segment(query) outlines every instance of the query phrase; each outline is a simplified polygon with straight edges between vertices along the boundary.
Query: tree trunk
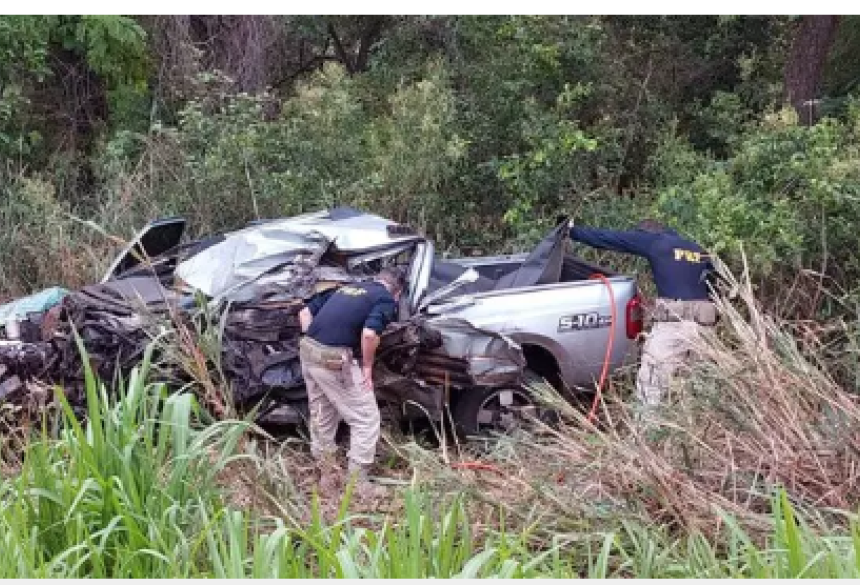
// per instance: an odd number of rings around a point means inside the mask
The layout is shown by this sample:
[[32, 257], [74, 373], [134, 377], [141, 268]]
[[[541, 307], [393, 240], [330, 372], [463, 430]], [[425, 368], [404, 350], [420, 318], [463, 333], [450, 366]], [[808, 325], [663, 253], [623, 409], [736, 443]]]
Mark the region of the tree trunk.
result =
[[785, 99], [795, 108], [802, 122], [809, 124], [814, 123], [818, 116], [818, 104], [813, 101], [820, 97], [821, 80], [826, 60], [834, 41], [838, 24], [839, 16], [803, 16], [793, 41], [789, 57], [785, 68], [784, 87]]
[[266, 48], [272, 33], [271, 17], [264, 15], [254, 15], [250, 16], [226, 16], [221, 18], [222, 68], [235, 80], [238, 90], [253, 93], [263, 90], [268, 81], [268, 72]]
[[355, 71], [352, 60], [348, 54], [340, 37], [332, 21], [329, 21], [327, 26], [329, 35], [333, 43], [336, 55], [338, 59], [344, 66], [349, 74], [353, 74]]

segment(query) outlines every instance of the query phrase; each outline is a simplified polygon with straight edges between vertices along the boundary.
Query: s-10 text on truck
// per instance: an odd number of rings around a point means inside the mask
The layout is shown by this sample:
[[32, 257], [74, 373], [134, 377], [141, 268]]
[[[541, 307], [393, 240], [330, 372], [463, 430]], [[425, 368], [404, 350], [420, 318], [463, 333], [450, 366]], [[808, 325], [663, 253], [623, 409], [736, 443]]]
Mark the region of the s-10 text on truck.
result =
[[[523, 375], [529, 370], [560, 387], [589, 391], [603, 367], [610, 329], [615, 328], [610, 370], [615, 370], [634, 356], [642, 319], [635, 279], [588, 264], [566, 253], [567, 229], [561, 223], [528, 254], [464, 259], [437, 259], [432, 241], [395, 222], [346, 207], [289, 218], [256, 222], [239, 230], [180, 245], [186, 220], [173, 217], [147, 225], [114, 262], [100, 283], [70, 294], [63, 301], [55, 330], [46, 333], [42, 315], [30, 313], [21, 319], [42, 330], [42, 339], [7, 340], [0, 348], [0, 364], [14, 374], [26, 353], [28, 370], [19, 374], [59, 381], [77, 376], [69, 330], [79, 331], [92, 359], [107, 366], [131, 362], [143, 347], [122, 348], [130, 339], [145, 343], [148, 315], [191, 315], [203, 298], [223, 331], [220, 367], [239, 407], [257, 406], [259, 423], [296, 423], [306, 416], [307, 406], [297, 353], [298, 331], [296, 315], [303, 300], [329, 287], [368, 278], [389, 264], [406, 268], [410, 287], [401, 300], [399, 320], [382, 335], [374, 378], [383, 413], [394, 419], [428, 416], [439, 419], [449, 407], [459, 428], [469, 433], [507, 427], [521, 410], [533, 406]], [[612, 286], [617, 322], [613, 322], [608, 286]], [[595, 274], [605, 275], [606, 281], [590, 279]], [[43, 369], [34, 366], [39, 354]]]

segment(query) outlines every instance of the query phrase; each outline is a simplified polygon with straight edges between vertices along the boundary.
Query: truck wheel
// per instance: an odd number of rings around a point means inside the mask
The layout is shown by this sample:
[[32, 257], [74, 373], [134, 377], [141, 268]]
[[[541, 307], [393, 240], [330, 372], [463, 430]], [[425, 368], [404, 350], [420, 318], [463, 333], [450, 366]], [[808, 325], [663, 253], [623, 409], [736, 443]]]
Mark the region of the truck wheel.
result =
[[484, 436], [494, 433], [506, 433], [521, 425], [530, 417], [534, 417], [538, 413], [535, 403], [525, 390], [521, 388], [501, 387], [503, 388], [472, 388], [463, 390], [454, 406], [452, 414], [458, 433], [467, 436]]

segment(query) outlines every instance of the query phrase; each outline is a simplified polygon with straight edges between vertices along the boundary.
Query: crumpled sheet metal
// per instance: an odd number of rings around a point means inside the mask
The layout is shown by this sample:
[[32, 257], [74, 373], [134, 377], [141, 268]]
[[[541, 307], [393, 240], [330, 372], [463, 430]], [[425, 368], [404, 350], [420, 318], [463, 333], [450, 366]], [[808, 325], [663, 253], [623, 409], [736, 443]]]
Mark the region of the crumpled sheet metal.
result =
[[[224, 241], [208, 248], [180, 264], [176, 272], [177, 276], [192, 287], [210, 297], [219, 298], [249, 282], [255, 281], [281, 267], [288, 270], [289, 266], [304, 261], [312, 262], [322, 254], [330, 243], [325, 239], [311, 234], [293, 233], [286, 229], [275, 229], [268, 226], [257, 226], [250, 232], [233, 234]], [[276, 273], [278, 280], [291, 280], [289, 275]]]
[[302, 260], [314, 262], [332, 245], [336, 251], [348, 253], [370, 251], [400, 242], [421, 239], [414, 235], [389, 235], [387, 228], [395, 223], [377, 216], [345, 208], [262, 223], [226, 235], [224, 241], [215, 244], [181, 263], [177, 269], [177, 275], [192, 287], [213, 298], [220, 297], [281, 267]]
[[323, 212], [307, 214], [284, 220], [279, 220], [276, 224], [293, 226], [297, 229], [321, 235], [331, 242], [336, 250], [350, 254], [383, 248], [399, 242], [416, 241], [423, 239], [415, 234], [393, 235], [388, 232], [388, 227], [398, 225], [392, 221], [376, 215], [363, 212], [347, 207], [342, 207]]
[[478, 328], [465, 319], [449, 317], [436, 317], [425, 322], [427, 327], [438, 332], [442, 338], [442, 349], [448, 356], [464, 359], [468, 364], [468, 373], [476, 384], [490, 386], [497, 385], [518, 384], [521, 380], [527, 362], [519, 345], [505, 335]]
[[138, 277], [125, 280], [88, 286], [63, 298], [63, 315], [50, 342], [56, 349], [59, 361], [49, 374], [54, 381], [75, 385], [83, 382], [83, 368], [73, 330], [78, 333], [87, 351], [91, 366], [102, 380], [112, 380], [117, 368], [126, 375], [131, 367], [138, 364], [153, 336], [153, 332], [160, 324], [167, 325], [176, 313], [170, 306], [178, 301], [177, 295], [161, 287], [157, 279], [146, 277]]
[[0, 385], [0, 402], [16, 398], [15, 394], [25, 389], [24, 380], [32, 379], [44, 376], [55, 365], [57, 356], [52, 345], [48, 343], [35, 343], [31, 344], [14, 344], [2, 347], [0, 354], [0, 377], [3, 381]]
[[[92, 367], [105, 380], [112, 379], [116, 366], [125, 373], [138, 362], [153, 336], [152, 328], [158, 323], [170, 327], [171, 315], [165, 314], [165, 295], [155, 284], [150, 287], [144, 283], [119, 281], [87, 287], [64, 298], [65, 320], [50, 343], [26, 344], [0, 348], [0, 365], [17, 378], [0, 388], [7, 399], [17, 399], [28, 380], [38, 379], [63, 384], [79, 401], [83, 370], [71, 327], [78, 331], [87, 349]], [[441, 413], [443, 389], [448, 386], [498, 385], [517, 384], [526, 362], [518, 345], [500, 334], [479, 329], [463, 319], [440, 317], [429, 319], [417, 317], [391, 325], [383, 335], [378, 356], [376, 379], [379, 397], [395, 405], [416, 405], [434, 416]], [[264, 294], [250, 303], [229, 303], [229, 313], [223, 322], [222, 371], [231, 384], [235, 405], [250, 407], [266, 395], [277, 403], [303, 398], [302, 380], [298, 354], [299, 325], [297, 314], [302, 304], [298, 298], [282, 299], [278, 293]], [[181, 371], [161, 373], [177, 380], [184, 379]], [[344, 276], [336, 271], [326, 271], [329, 278]], [[4, 382], [11, 377], [0, 376]]]
[[[224, 320], [221, 366], [233, 390], [234, 402], [250, 405], [264, 396], [282, 402], [303, 398], [298, 352], [300, 300], [319, 290], [358, 278], [342, 267], [321, 265], [323, 255], [335, 245], [355, 251], [407, 241], [411, 236], [388, 236], [389, 221], [343, 209], [309, 218], [278, 221], [248, 229], [258, 236], [214, 244], [180, 265], [180, 277], [203, 292], [223, 295], [212, 302], [216, 327]], [[33, 378], [64, 384], [81, 401], [83, 369], [71, 328], [81, 335], [92, 365], [102, 379], [112, 380], [117, 366], [123, 375], [136, 365], [156, 333], [181, 325], [188, 327], [194, 308], [193, 298], [164, 287], [155, 277], [135, 277], [86, 287], [63, 298], [62, 311], [47, 323], [50, 342], [35, 354], [26, 355], [0, 349], [0, 364], [8, 356], [9, 375], [20, 374], [21, 384]], [[387, 394], [395, 405], [413, 402], [435, 412], [441, 408], [441, 386], [514, 384], [520, 379], [526, 362], [519, 347], [507, 337], [477, 328], [465, 320], [442, 316], [430, 319], [422, 316], [395, 324], [384, 334], [379, 355], [381, 396]], [[172, 364], [165, 364], [164, 376], [181, 381], [184, 375]], [[270, 236], [292, 234], [279, 244], [271, 242]], [[19, 392], [18, 381], [4, 387], [10, 394]], [[228, 259], [217, 260], [225, 252]]]
[[374, 368], [374, 380], [377, 397], [394, 405], [398, 405], [404, 408], [416, 408], [432, 416], [438, 417], [442, 415], [443, 393], [437, 385], [428, 384], [426, 380], [415, 374], [419, 360], [429, 352], [435, 351], [441, 348], [442, 340], [439, 333], [427, 327], [424, 319], [415, 318], [393, 324], [382, 334]]
[[241, 303], [254, 302], [264, 298], [269, 301], [276, 296], [282, 300], [300, 298], [306, 298], [313, 294], [317, 279], [317, 273], [319, 266], [319, 262], [326, 249], [323, 247], [311, 254], [304, 254], [296, 255], [285, 264], [276, 267], [270, 271], [255, 278], [241, 283], [221, 293], [215, 302], [237, 302]]

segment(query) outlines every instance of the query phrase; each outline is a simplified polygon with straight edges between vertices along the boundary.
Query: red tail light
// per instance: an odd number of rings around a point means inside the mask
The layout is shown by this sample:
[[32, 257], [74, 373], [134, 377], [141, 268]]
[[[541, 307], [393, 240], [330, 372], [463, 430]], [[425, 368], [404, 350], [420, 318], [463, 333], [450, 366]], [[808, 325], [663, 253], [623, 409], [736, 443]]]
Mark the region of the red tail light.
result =
[[644, 323], [643, 309], [640, 296], [637, 294], [629, 300], [626, 307], [626, 332], [628, 339], [636, 339], [639, 334], [643, 331]]

